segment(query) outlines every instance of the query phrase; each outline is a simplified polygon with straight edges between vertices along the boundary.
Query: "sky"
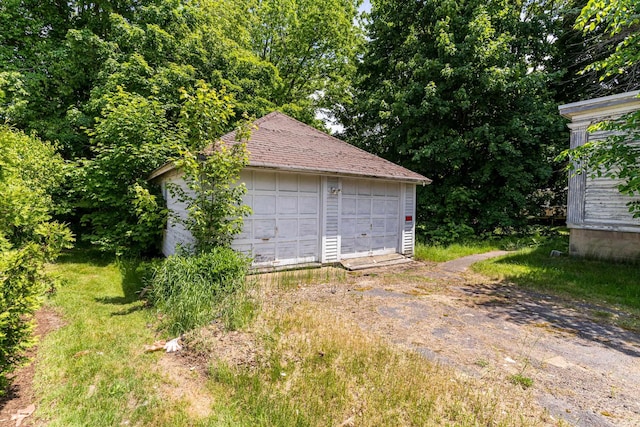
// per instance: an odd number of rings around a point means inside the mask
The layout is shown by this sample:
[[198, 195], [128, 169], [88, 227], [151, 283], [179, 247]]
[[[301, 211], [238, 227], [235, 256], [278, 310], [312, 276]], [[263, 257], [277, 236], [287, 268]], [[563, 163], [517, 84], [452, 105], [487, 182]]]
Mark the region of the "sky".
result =
[[364, 0], [363, 4], [361, 5], [359, 10], [362, 11], [370, 12], [371, 8], [370, 0]]

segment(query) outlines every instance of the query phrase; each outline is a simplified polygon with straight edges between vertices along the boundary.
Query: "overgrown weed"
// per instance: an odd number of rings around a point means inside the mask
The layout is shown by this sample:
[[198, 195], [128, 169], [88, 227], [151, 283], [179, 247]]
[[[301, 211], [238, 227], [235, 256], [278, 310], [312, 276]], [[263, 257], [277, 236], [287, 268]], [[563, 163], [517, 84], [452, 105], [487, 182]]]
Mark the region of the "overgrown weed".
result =
[[264, 315], [263, 341], [265, 352], [257, 366], [250, 370], [218, 362], [211, 366], [212, 390], [225, 390], [231, 398], [231, 403], [243, 416], [237, 425], [272, 425], [276, 426], [303, 425], [319, 426], [328, 425], [538, 425], [545, 416], [531, 404], [529, 393], [509, 383], [491, 387], [479, 380], [456, 374], [454, 370], [431, 363], [414, 352], [398, 349], [361, 331], [356, 325], [345, 322], [330, 311], [320, 309], [310, 304], [302, 304], [294, 307], [278, 308]]
[[533, 379], [522, 374], [518, 373], [519, 374], [514, 374], [509, 377], [509, 379], [513, 384], [521, 386], [523, 389], [527, 389], [533, 385]]
[[348, 278], [348, 272], [341, 268], [329, 266], [327, 267], [289, 270], [257, 274], [249, 277], [255, 277], [258, 286], [264, 288], [280, 290], [288, 290], [293, 289], [299, 286], [306, 286], [316, 284], [325, 284], [338, 285], [346, 282]]
[[220, 247], [210, 251], [191, 255], [175, 255], [168, 258], [154, 269], [150, 282], [151, 290], [149, 294], [151, 301], [164, 316], [164, 325], [171, 334], [180, 334], [206, 324], [217, 318], [221, 318], [227, 328], [236, 329], [249, 322], [253, 316], [255, 306], [248, 291], [251, 282], [245, 279], [250, 260], [230, 249]]

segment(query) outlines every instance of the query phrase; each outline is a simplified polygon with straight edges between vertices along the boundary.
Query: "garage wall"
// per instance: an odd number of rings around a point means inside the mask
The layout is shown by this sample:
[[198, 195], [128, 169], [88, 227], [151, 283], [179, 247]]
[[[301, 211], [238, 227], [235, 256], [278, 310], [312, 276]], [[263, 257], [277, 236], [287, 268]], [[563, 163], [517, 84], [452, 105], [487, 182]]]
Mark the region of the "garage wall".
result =
[[186, 204], [179, 201], [177, 197], [170, 191], [170, 186], [172, 185], [187, 189], [186, 183], [178, 172], [172, 170], [163, 180], [161, 184], [163, 196], [171, 212], [168, 219], [163, 233], [162, 252], [166, 257], [174, 254], [179, 246], [189, 247], [194, 244], [194, 239], [191, 234], [180, 222], [178, 218], [186, 219], [188, 215], [186, 208]]
[[340, 205], [340, 179], [337, 177], [324, 177], [322, 185], [323, 201], [323, 214], [322, 242], [321, 261], [324, 263], [329, 263], [338, 262], [340, 258], [340, 249], [341, 239], [339, 227]]
[[[282, 172], [247, 168], [242, 173], [240, 179], [248, 188], [243, 202], [252, 209], [253, 214], [244, 219], [244, 229], [234, 240], [232, 247], [253, 257], [255, 266], [277, 266], [317, 262], [330, 263], [353, 257], [398, 253], [413, 256], [415, 236], [415, 185], [376, 179], [363, 179]], [[174, 254], [178, 245], [193, 245], [193, 237], [176, 219], [170, 219], [166, 228], [163, 243], [163, 253], [167, 256]], [[176, 216], [187, 218], [186, 206], [178, 201], [167, 189], [167, 184], [186, 186], [178, 173], [172, 172], [163, 177], [163, 190], [168, 206]]]
[[403, 195], [404, 193], [403, 214], [401, 220], [402, 224], [401, 251], [402, 254], [408, 256], [413, 256], [415, 243], [415, 221], [416, 199], [416, 184], [404, 184]]

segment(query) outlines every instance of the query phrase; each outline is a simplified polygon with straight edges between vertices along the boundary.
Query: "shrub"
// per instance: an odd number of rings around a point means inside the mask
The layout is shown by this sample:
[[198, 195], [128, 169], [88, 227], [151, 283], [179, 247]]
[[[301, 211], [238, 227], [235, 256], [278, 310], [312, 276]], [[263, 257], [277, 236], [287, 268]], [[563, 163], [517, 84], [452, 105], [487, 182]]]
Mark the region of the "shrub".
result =
[[232, 97], [216, 91], [200, 80], [194, 93], [183, 92], [184, 103], [180, 113], [179, 131], [185, 145], [181, 150], [181, 156], [174, 160], [176, 167], [181, 170], [188, 188], [169, 184], [169, 191], [187, 206], [188, 217], [174, 216], [175, 220], [182, 222], [195, 239], [195, 245], [188, 249], [194, 253], [189, 254], [183, 249], [181, 254], [169, 258], [155, 270], [152, 280], [152, 298], [159, 310], [165, 314], [167, 327], [172, 333], [182, 333], [206, 324], [216, 317], [220, 318], [229, 330], [240, 327], [251, 319], [254, 305], [245, 289], [245, 278], [250, 260], [229, 248], [234, 236], [242, 231], [243, 217], [250, 213], [249, 208], [241, 203], [246, 188], [237, 182], [241, 171], [248, 161], [248, 154], [244, 141], [250, 136], [250, 126], [244, 122], [236, 130], [236, 143], [230, 145], [216, 139], [224, 130], [233, 114]]
[[7, 376], [24, 358], [24, 351], [30, 344], [33, 314], [40, 304], [40, 298], [50, 281], [43, 271], [44, 263], [54, 261], [62, 248], [70, 246], [73, 239], [67, 227], [51, 220], [52, 202], [51, 193], [55, 191], [62, 179], [64, 163], [52, 145], [4, 126], [0, 126], [0, 396], [4, 393], [7, 383]]
[[245, 276], [250, 262], [247, 258], [229, 248], [219, 247], [206, 252], [191, 255], [181, 254], [171, 256], [155, 268], [151, 280], [151, 300], [164, 317], [165, 326], [172, 334], [179, 334], [207, 324], [216, 318], [221, 318], [230, 329], [236, 328], [249, 319], [252, 305], [246, 294]]
[[73, 187], [68, 196], [76, 205], [77, 213], [81, 215], [81, 223], [85, 228], [82, 238], [104, 251], [127, 256], [137, 256], [156, 252], [166, 215], [159, 189], [146, 181], [147, 174], [163, 164], [170, 155], [175, 154], [173, 148], [175, 133], [167, 119], [167, 112], [158, 101], [148, 99], [136, 94], [127, 92], [119, 88], [116, 92], [105, 97], [106, 104], [92, 129], [87, 131], [91, 137], [92, 155], [90, 159], [79, 160], [71, 175]]

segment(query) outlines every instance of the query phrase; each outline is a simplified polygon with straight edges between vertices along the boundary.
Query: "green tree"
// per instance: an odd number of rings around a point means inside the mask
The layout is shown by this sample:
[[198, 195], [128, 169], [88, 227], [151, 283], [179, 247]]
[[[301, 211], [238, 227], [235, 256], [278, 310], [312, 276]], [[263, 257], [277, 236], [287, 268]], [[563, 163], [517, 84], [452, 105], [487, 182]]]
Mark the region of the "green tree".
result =
[[70, 232], [65, 226], [52, 220], [52, 194], [63, 179], [65, 165], [53, 146], [38, 139], [13, 130], [5, 126], [0, 126], [0, 396], [7, 385], [6, 375], [24, 358], [23, 350], [30, 345], [33, 314], [38, 307], [47, 285], [52, 283], [43, 271], [45, 263], [53, 261], [62, 249], [69, 246], [73, 240]]
[[[353, 60], [361, 39], [354, 21], [357, 11], [356, 2], [345, 0], [322, 2], [305, 1], [205, 0], [196, 3], [179, 0], [163, 0], [127, 2], [103, 1], [92, 2], [44, 0], [9, 0], [0, 4], [0, 62], [4, 64], [0, 77], [0, 90], [5, 92], [5, 100], [0, 102], [0, 118], [28, 131], [34, 130], [44, 138], [58, 141], [66, 159], [91, 156], [90, 141], [83, 129], [91, 127], [105, 105], [102, 97], [114, 92], [118, 86], [129, 92], [145, 96], [154, 96], [167, 105], [168, 113], [178, 114], [179, 88], [193, 86], [196, 80], [203, 80], [218, 90], [225, 89], [236, 98], [236, 117], [245, 112], [252, 116], [260, 116], [279, 108], [306, 122], [315, 123], [315, 109], [335, 103], [336, 97], [344, 96], [344, 88], [353, 71]], [[270, 13], [273, 7], [286, 12], [286, 16]], [[266, 39], [271, 54], [266, 56], [263, 44]]]
[[570, 0], [566, 1], [550, 0], [542, 0], [536, 5], [543, 16], [548, 17], [548, 37], [553, 41], [549, 44], [550, 50], [544, 62], [544, 70], [552, 76], [551, 87], [555, 93], [555, 98], [558, 103], [566, 103], [598, 96], [603, 96], [613, 93], [610, 86], [601, 84], [602, 71], [593, 69], [585, 72], [584, 68], [592, 62], [606, 58], [615, 47], [615, 40], [603, 36], [604, 32], [602, 28], [595, 29], [592, 34], [586, 34], [582, 31], [575, 28], [575, 22], [588, 0]]
[[632, 0], [589, 0], [582, 10], [576, 21], [576, 28], [587, 35], [593, 35], [604, 42], [613, 43], [616, 48], [605, 58], [600, 60], [596, 59], [584, 68], [584, 72], [595, 71], [602, 72], [600, 79], [602, 85], [615, 87], [618, 92], [633, 90], [640, 86], [637, 76], [640, 71], [640, 4]]
[[188, 189], [173, 185], [168, 189], [187, 205], [188, 218], [175, 217], [183, 222], [195, 239], [195, 251], [201, 253], [210, 251], [218, 247], [229, 247], [234, 236], [242, 231], [243, 217], [250, 214], [250, 210], [243, 202], [242, 198], [246, 191], [244, 184], [238, 184], [240, 172], [248, 164], [248, 154], [245, 143], [251, 134], [247, 124], [240, 125], [236, 131], [236, 143], [229, 144], [217, 139], [222, 133], [233, 116], [233, 98], [229, 95], [219, 94], [203, 82], [199, 82], [196, 92], [192, 94], [184, 93], [185, 102], [182, 109], [180, 126], [187, 142], [179, 158], [175, 159], [175, 164], [183, 173]]
[[[0, 4], [0, 59], [5, 66], [0, 73], [0, 120], [57, 143], [64, 158], [78, 162], [64, 206], [68, 206], [66, 220], [83, 223], [82, 234], [105, 249], [121, 252], [128, 246], [135, 253], [147, 251], [157, 234], [162, 213], [155, 201], [156, 192], [143, 181], [153, 168], [167, 160], [184, 141], [180, 121], [184, 101], [182, 93], [197, 94], [200, 80], [219, 93], [234, 96], [233, 113], [224, 123], [224, 132], [232, 130], [241, 115], [260, 116], [279, 108], [308, 123], [320, 125], [315, 118], [316, 109], [333, 103], [337, 96], [345, 97], [344, 85], [353, 69], [357, 30], [353, 19], [356, 13], [355, 1], [338, 0], [325, 3], [300, 0], [296, 2], [211, 0], [192, 2], [183, 0], [97, 1], [9, 0]], [[258, 28], [277, 28], [281, 36], [270, 45], [273, 56], [259, 55], [256, 47], [262, 34]], [[264, 20], [281, 18], [264, 11], [275, 5], [287, 9], [286, 26]]]
[[7, 113], [0, 104], [0, 120], [4, 121], [8, 118], [13, 125], [28, 131], [36, 131], [43, 139], [59, 141], [61, 149], [67, 158], [85, 155], [88, 139], [77, 125], [66, 116], [69, 108], [78, 108], [87, 102], [99, 71], [117, 47], [106, 43], [106, 35], [112, 32], [112, 13], [130, 20], [147, 4], [153, 1], [141, 0], [136, 2], [107, 0], [88, 2], [75, 0], [64, 2], [56, 0], [8, 0], [0, 3], [0, 62], [3, 66], [1, 71], [14, 73], [21, 88], [20, 93], [13, 93], [9, 105], [21, 104], [24, 108]]
[[225, 112], [215, 109], [206, 114], [186, 114], [191, 97], [197, 98], [203, 94], [198, 85], [211, 85], [216, 88], [241, 94], [239, 102], [234, 104], [235, 113], [247, 110], [262, 113], [275, 107], [264, 99], [260, 82], [246, 77], [257, 74], [276, 75], [273, 67], [262, 61], [252, 59], [250, 51], [225, 35], [225, 31], [235, 34], [226, 20], [232, 13], [228, 10], [220, 16], [219, 2], [204, 2], [198, 7], [190, 5], [179, 7], [180, 2], [165, 1], [142, 8], [132, 21], [118, 15], [111, 15], [111, 31], [107, 41], [81, 37], [76, 39], [104, 46], [107, 59], [97, 76], [88, 102], [67, 112], [67, 117], [73, 120], [78, 128], [87, 127], [89, 152], [78, 170], [75, 201], [87, 230], [83, 236], [106, 250], [134, 254], [152, 251], [160, 239], [165, 212], [159, 202], [157, 189], [145, 182], [148, 174], [198, 137], [197, 132], [216, 122], [224, 127], [217, 129], [219, 135], [232, 129], [233, 110], [226, 116], [214, 116]]
[[547, 86], [548, 78], [537, 58], [544, 57], [543, 29], [534, 18], [522, 19], [524, 3], [516, 1], [488, 0], [403, 2], [394, 0], [374, 1], [368, 29], [369, 45], [361, 65], [353, 105], [347, 105], [342, 118], [346, 125], [346, 136], [359, 145], [432, 178], [434, 182], [422, 190], [419, 195], [418, 218], [432, 239], [449, 239], [493, 230], [497, 227], [516, 227], [523, 224], [527, 214], [533, 213], [540, 203], [535, 196], [548, 186], [558, 133], [563, 129]]
[[[601, 37], [607, 37], [614, 42], [615, 48], [607, 57], [590, 63], [584, 70], [585, 73], [596, 72], [600, 74], [600, 84], [613, 92], [622, 92], [640, 87], [637, 77], [640, 68], [640, 3], [631, 0], [603, 1], [589, 0], [576, 20], [576, 27], [587, 35], [595, 33]], [[590, 130], [604, 130], [613, 133], [610, 137], [598, 140], [592, 140], [573, 150], [566, 150], [562, 157], [571, 159], [570, 168], [575, 168], [580, 163], [580, 171], [588, 173], [593, 177], [604, 176], [620, 180], [618, 188], [621, 193], [631, 196], [640, 195], [640, 147], [630, 142], [640, 141], [640, 110], [613, 121], [606, 121], [595, 125]], [[640, 217], [640, 202], [629, 201], [629, 209], [634, 217]]]
[[[363, 39], [360, 27], [355, 25], [361, 0], [328, 0], [324, 1], [306, 0], [253, 0], [250, 8], [252, 19], [250, 30], [252, 49], [261, 59], [267, 61], [275, 66], [282, 81], [274, 93], [276, 103], [293, 116], [300, 116], [300, 107], [317, 107], [330, 109], [345, 100], [345, 92], [354, 74], [356, 57], [361, 51]], [[302, 119], [308, 122], [313, 116]]]
[[91, 138], [93, 157], [79, 161], [73, 179], [73, 186], [70, 193], [83, 214], [81, 220], [88, 228], [83, 237], [104, 250], [119, 254], [138, 255], [152, 250], [161, 239], [162, 226], [166, 213], [157, 190], [150, 186], [146, 179], [149, 172], [163, 164], [170, 155], [177, 152], [178, 136], [174, 127], [167, 119], [164, 107], [159, 101], [120, 90], [108, 97], [102, 112], [95, 125], [88, 133]]

